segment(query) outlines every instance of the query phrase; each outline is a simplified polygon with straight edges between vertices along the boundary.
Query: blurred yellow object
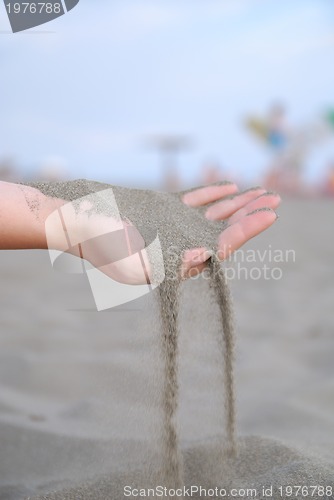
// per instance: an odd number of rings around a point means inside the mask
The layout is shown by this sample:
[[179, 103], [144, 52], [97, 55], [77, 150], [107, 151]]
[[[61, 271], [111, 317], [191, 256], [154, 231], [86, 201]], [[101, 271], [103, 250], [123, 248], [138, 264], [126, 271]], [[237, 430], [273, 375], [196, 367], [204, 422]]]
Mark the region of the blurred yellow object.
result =
[[267, 124], [262, 120], [258, 118], [252, 117], [246, 120], [246, 124], [248, 128], [251, 132], [256, 134], [257, 136], [266, 141], [268, 140], [268, 136], [269, 132]]

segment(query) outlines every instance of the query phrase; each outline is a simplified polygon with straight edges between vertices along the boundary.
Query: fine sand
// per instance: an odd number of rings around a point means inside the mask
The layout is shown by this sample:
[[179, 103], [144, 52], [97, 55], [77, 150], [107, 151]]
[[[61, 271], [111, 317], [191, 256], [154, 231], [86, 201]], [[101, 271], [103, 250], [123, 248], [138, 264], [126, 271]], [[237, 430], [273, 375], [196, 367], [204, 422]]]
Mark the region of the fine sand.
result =
[[[182, 255], [185, 250], [197, 247], [204, 247], [213, 252], [209, 261], [210, 281], [220, 314], [220, 325], [217, 345], [221, 352], [221, 363], [225, 375], [222, 379], [225, 396], [226, 433], [225, 440], [230, 455], [235, 455], [236, 451], [235, 437], [234, 358], [234, 335], [232, 305], [229, 289], [217, 255], [217, 244], [220, 233], [226, 228], [226, 222], [212, 222], [203, 217], [203, 212], [207, 207], [194, 208], [186, 206], [182, 200], [183, 193], [170, 193], [131, 189], [81, 179], [76, 181], [55, 183], [38, 183], [34, 186], [46, 195], [72, 202], [77, 212], [82, 208], [83, 199], [91, 204], [90, 213], [100, 213], [119, 218], [118, 212], [123, 219], [130, 220], [143, 236], [147, 248], [153, 235], [158, 233], [164, 262], [157, 258], [157, 251], [149, 251], [148, 254], [153, 272], [153, 281], [162, 274], [162, 264], [165, 273], [165, 277], [158, 289], [160, 324], [155, 333], [160, 340], [160, 357], [163, 368], [161, 405], [162, 409], [161, 454], [163, 461], [159, 475], [160, 482], [171, 488], [178, 488], [184, 484], [183, 461], [181, 457], [177, 421], [177, 412], [179, 400], [179, 323]], [[27, 199], [28, 205], [38, 218], [39, 204]], [[84, 245], [80, 251], [84, 257]]]
[[[124, 499], [123, 486], [154, 487], [161, 476], [161, 393], [163, 389], [163, 367], [159, 361], [160, 344], [156, 334], [158, 310], [157, 292], [124, 306], [100, 313], [95, 312], [86, 277], [56, 273], [50, 267], [47, 252], [2, 252], [0, 261], [2, 313], [1, 317], [0, 476], [0, 499], [42, 498], [73, 499]], [[266, 249], [270, 243], [273, 248], [296, 249], [296, 262], [282, 263], [283, 276], [281, 280], [235, 280], [233, 284], [239, 331], [237, 358], [238, 425], [241, 435], [255, 434], [264, 436], [240, 438], [237, 458], [224, 456], [224, 394], [221, 376], [221, 354], [217, 349], [217, 337], [220, 331], [220, 313], [208, 280], [202, 279], [186, 283], [182, 290], [180, 320], [180, 402], [178, 410], [179, 433], [186, 485], [256, 488], [260, 499], [262, 487], [290, 485], [334, 485], [334, 418], [333, 320], [331, 300], [334, 284], [330, 237], [317, 221], [334, 215], [333, 205], [329, 202], [284, 202], [279, 223], [256, 242], [250, 242], [246, 248]], [[307, 218], [308, 226], [296, 226]], [[327, 498], [320, 494], [307, 498]]]
[[[222, 491], [221, 498], [225, 493], [234, 495], [234, 490], [239, 490], [241, 494], [237, 498], [270, 498], [272, 490], [274, 498], [279, 498], [281, 485], [323, 485], [325, 489], [328, 484], [334, 485], [334, 473], [332, 468], [315, 459], [311, 460], [303, 455], [283, 445], [271, 440], [254, 437], [250, 437], [239, 441], [238, 446], [239, 450], [237, 458], [231, 458], [224, 460], [221, 468], [216, 465], [221, 463], [221, 452], [214, 439], [200, 444], [184, 449], [185, 463], [185, 488], [189, 490], [194, 485], [201, 485], [206, 492], [198, 493], [194, 490], [192, 498], [209, 498], [214, 496], [209, 490], [217, 488]], [[38, 500], [46, 499], [51, 500], [105, 500], [111, 498], [124, 498], [124, 485], [128, 485], [131, 476], [131, 488], [141, 489], [147, 485], [147, 478], [141, 469], [114, 476], [110, 475], [89, 484], [56, 493], [38, 497]], [[331, 494], [320, 494], [316, 492], [313, 497], [318, 498], [334, 498]], [[265, 492], [269, 487], [270, 493], [266, 497]], [[247, 489], [249, 490], [248, 495], [242, 492]], [[283, 498], [290, 496], [283, 493]], [[312, 498], [311, 487], [309, 498]]]

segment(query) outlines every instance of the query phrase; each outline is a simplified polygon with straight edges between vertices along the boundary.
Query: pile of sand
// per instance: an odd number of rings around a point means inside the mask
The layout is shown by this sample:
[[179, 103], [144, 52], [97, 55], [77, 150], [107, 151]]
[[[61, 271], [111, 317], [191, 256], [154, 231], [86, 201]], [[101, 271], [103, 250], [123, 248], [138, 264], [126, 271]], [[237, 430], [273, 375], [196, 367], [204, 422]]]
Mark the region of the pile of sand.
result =
[[[259, 499], [272, 498], [289, 498], [283, 487], [305, 485], [309, 487], [309, 494], [304, 490], [303, 498], [328, 499], [334, 497], [329, 488], [326, 495], [326, 487], [330, 486], [334, 487], [334, 473], [333, 468], [322, 463], [317, 459], [308, 457], [276, 441], [257, 437], [249, 437], [238, 440], [238, 457], [221, 460], [221, 449], [217, 444], [221, 438], [204, 443], [200, 443], [184, 450], [185, 470], [185, 487], [197, 486], [207, 490], [208, 496], [193, 494], [192, 499], [215, 498], [209, 490], [217, 488], [226, 490], [229, 495], [232, 489], [239, 490], [232, 492], [234, 498], [255, 498]], [[38, 497], [31, 497], [31, 500], [119, 500], [124, 499], [124, 487], [130, 485], [132, 489], [151, 488], [162, 484], [158, 482], [148, 482], [147, 477], [155, 472], [151, 470], [131, 470], [119, 475], [103, 477], [91, 483], [73, 489], [65, 490]], [[325, 487], [325, 494], [321, 488], [312, 494], [311, 485]], [[267, 489], [272, 487], [273, 494]], [[282, 487], [283, 495], [279, 494]], [[301, 492], [297, 498], [302, 498]], [[157, 479], [160, 474], [156, 471]], [[149, 498], [160, 498], [152, 496]]]

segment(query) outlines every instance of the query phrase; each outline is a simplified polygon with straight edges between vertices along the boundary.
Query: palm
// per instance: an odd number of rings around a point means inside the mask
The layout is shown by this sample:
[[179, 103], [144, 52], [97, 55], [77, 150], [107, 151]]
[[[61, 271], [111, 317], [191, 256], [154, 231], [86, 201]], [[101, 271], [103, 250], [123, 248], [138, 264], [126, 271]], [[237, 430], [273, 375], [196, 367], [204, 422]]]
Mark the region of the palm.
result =
[[[256, 188], [240, 194], [235, 184], [218, 185], [206, 187], [184, 194], [182, 199], [185, 204], [191, 207], [201, 207], [205, 217], [214, 221], [228, 220], [228, 227], [220, 234], [218, 245], [219, 258], [223, 260], [249, 240], [269, 227], [277, 219], [274, 209], [278, 207], [280, 200], [278, 195], [266, 192], [263, 188]], [[144, 240], [134, 226], [128, 222], [121, 222], [122, 228], [118, 227], [119, 223], [113, 223], [110, 217], [99, 215], [93, 217], [86, 217], [84, 211], [79, 225], [84, 228], [85, 237], [80, 239], [84, 242], [81, 246], [80, 256], [84, 258], [104, 273], [117, 281], [130, 284], [141, 284], [146, 283], [150, 275], [150, 266], [148, 257], [146, 253]], [[184, 252], [181, 273], [183, 278], [188, 278], [202, 272], [206, 266], [206, 261], [210, 258], [210, 253], [205, 247], [191, 249]], [[92, 238], [97, 229], [100, 234], [107, 234], [114, 230], [114, 238], [118, 238], [116, 228], [125, 231], [128, 248], [122, 248], [123, 258], [119, 258], [120, 250], [120, 243], [106, 245], [104, 241]], [[141, 261], [137, 254], [140, 249]], [[79, 222], [76, 218], [76, 228]]]

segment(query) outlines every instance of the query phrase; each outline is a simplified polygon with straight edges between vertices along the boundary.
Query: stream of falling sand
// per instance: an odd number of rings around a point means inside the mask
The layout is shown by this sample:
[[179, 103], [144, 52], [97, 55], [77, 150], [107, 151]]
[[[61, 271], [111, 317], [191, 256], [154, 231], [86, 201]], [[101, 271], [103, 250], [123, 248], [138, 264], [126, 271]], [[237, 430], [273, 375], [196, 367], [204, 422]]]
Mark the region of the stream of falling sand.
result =
[[[160, 316], [161, 320], [161, 350], [163, 366], [162, 411], [162, 432], [163, 482], [166, 487], [177, 488], [185, 485], [177, 424], [177, 414], [179, 394], [178, 367], [179, 316], [181, 280], [179, 271], [184, 250], [201, 246], [213, 250], [209, 263], [212, 286], [220, 312], [220, 321], [221, 327], [218, 337], [218, 342], [222, 358], [225, 394], [226, 430], [226, 443], [222, 443], [221, 448], [225, 450], [232, 456], [236, 453], [234, 377], [233, 372], [234, 348], [234, 336], [232, 302], [227, 282], [216, 252], [217, 239], [220, 232], [226, 228], [225, 221], [213, 222], [206, 219], [203, 212], [205, 207], [194, 208], [188, 207], [182, 202], [182, 193], [166, 193], [124, 188], [82, 179], [76, 181], [56, 183], [37, 183], [31, 185], [48, 196], [79, 203], [81, 198], [93, 194], [94, 211], [112, 217], [107, 201], [99, 196], [99, 191], [111, 191], [116, 200], [121, 214], [129, 219], [137, 227], [143, 229], [143, 236], [145, 241], [145, 229], [149, 233], [158, 230], [164, 258], [166, 277], [159, 287]], [[172, 245], [177, 249], [178, 259], [171, 258], [168, 251]], [[34, 200], [27, 201], [32, 211], [37, 210]]]
[[[163, 441], [164, 485], [169, 488], [182, 488], [185, 484], [183, 473], [183, 466], [177, 428], [178, 390], [179, 392], [178, 367], [179, 314], [181, 280], [167, 279], [160, 286], [159, 290], [160, 310], [162, 326], [161, 330], [162, 338], [161, 346], [164, 371], [163, 394], [162, 398], [163, 410]], [[235, 400], [233, 364], [234, 358], [234, 328], [232, 302], [229, 289], [218, 257], [214, 254], [209, 261], [211, 285], [214, 290], [217, 303], [219, 307], [222, 327], [218, 336], [218, 343], [223, 360], [224, 372], [226, 424], [226, 438], [227, 442], [224, 448], [229, 456], [234, 456], [236, 452], [235, 423]]]

